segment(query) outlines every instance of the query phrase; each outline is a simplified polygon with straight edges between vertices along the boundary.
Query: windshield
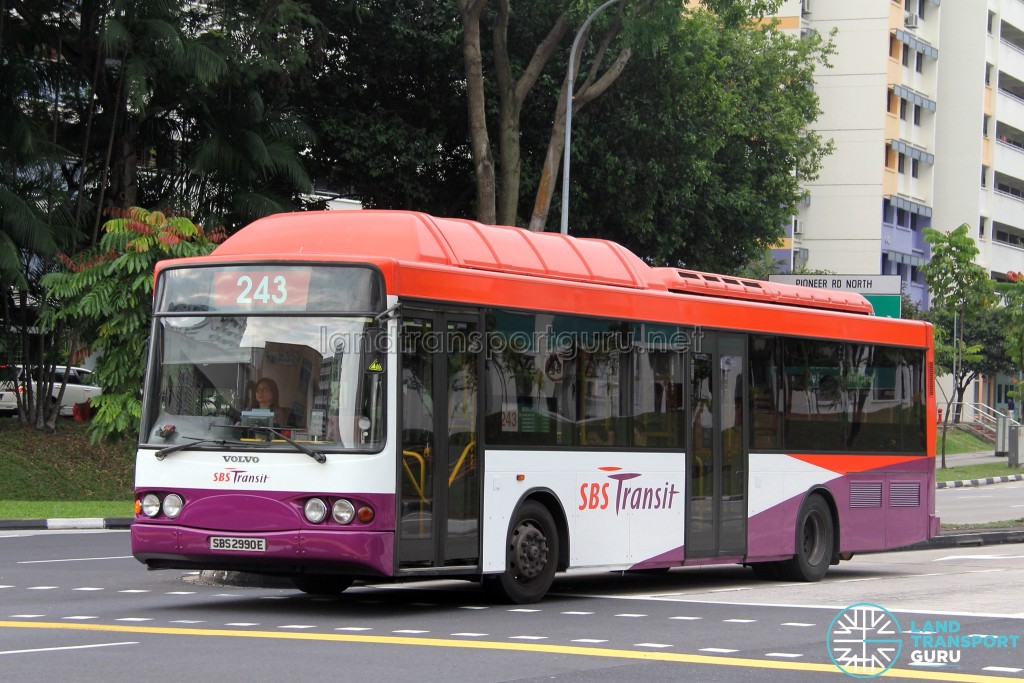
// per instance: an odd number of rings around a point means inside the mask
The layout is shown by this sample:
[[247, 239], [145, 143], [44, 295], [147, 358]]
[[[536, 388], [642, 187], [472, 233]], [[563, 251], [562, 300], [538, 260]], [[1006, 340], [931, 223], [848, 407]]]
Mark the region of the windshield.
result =
[[262, 441], [285, 447], [286, 440], [273, 437], [274, 432], [295, 442], [316, 442], [319, 449], [379, 449], [383, 443], [384, 355], [376, 352], [378, 327], [366, 316], [254, 315], [198, 315], [192, 314], [163, 315], [157, 320], [153, 373], [148, 382], [147, 422], [142, 431], [142, 441], [164, 447], [200, 440]]

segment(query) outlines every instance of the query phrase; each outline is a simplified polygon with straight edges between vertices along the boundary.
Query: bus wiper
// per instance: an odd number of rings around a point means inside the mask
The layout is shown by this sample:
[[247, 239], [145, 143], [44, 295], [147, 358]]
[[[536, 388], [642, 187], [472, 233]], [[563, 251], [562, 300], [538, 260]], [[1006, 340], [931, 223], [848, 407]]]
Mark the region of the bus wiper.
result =
[[226, 445], [230, 442], [222, 439], [198, 439], [191, 442], [181, 443], [166, 447], [156, 451], [155, 456], [158, 460], [162, 460], [169, 454], [191, 447], [210, 444], [222, 446]]
[[322, 452], [314, 449], [285, 435], [276, 429], [272, 427], [260, 425], [210, 425], [218, 427], [228, 427], [262, 432], [267, 433], [284, 441], [291, 445], [296, 449], [309, 456], [319, 463], [324, 464], [327, 460], [326, 455]]

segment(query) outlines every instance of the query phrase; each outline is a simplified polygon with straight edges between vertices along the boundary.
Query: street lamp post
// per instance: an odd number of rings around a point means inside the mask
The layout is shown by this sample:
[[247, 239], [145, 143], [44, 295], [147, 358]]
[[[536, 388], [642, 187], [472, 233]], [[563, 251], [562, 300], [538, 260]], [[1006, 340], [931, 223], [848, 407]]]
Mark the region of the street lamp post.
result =
[[608, 0], [591, 13], [581, 26], [575, 37], [570, 51], [567, 78], [566, 110], [563, 167], [561, 221], [561, 234], [568, 234], [568, 217], [569, 195], [571, 126], [574, 84], [574, 66], [576, 51], [581, 39], [596, 16], [608, 7], [619, 2], [621, 0]]

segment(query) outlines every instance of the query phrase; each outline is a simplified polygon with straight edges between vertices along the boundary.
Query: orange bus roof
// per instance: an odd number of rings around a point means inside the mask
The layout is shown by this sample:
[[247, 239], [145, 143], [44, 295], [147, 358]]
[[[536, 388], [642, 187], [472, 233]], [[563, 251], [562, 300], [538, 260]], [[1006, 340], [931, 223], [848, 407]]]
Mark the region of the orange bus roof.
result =
[[516, 227], [489, 226], [470, 220], [433, 217], [419, 212], [369, 210], [306, 212], [279, 214], [258, 220], [231, 236], [213, 252], [212, 257], [251, 260], [261, 258], [282, 260], [336, 258], [347, 260], [384, 258], [399, 262], [428, 264], [635, 289], [657, 290], [711, 297], [866, 314], [872, 314], [871, 304], [859, 294], [794, 286], [673, 268], [652, 268], [629, 250], [611, 241], [567, 236], [559, 233], [537, 233]]

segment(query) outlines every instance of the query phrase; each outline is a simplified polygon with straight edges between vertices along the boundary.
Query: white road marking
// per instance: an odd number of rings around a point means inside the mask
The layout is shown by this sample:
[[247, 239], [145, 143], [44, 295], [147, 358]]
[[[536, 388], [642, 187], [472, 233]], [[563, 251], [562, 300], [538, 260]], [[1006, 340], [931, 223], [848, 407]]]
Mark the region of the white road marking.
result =
[[567, 615], [593, 615], [595, 612], [581, 611], [565, 611], [560, 614]]
[[318, 628], [316, 625], [294, 624], [288, 624], [286, 625], [282, 625], [277, 628], [286, 629], [297, 629], [297, 630]]
[[89, 645], [70, 646], [46, 648], [19, 650], [0, 651], [0, 655], [50, 652], [68, 650], [89, 649], [93, 648], [108, 647], [126, 645], [135, 645], [140, 644], [136, 641], [127, 641], [129, 642], [105, 643]]
[[731, 619], [726, 619], [722, 622], [729, 623], [754, 623], [758, 620], [754, 619], [746, 619], [735, 618]]
[[464, 632], [460, 632], [458, 633], [453, 633], [449, 635], [459, 637], [485, 637], [490, 635], [486, 633]]
[[991, 666], [983, 667], [982, 671], [988, 671], [1004, 673], [1021, 673], [1024, 669], [1019, 668], [1007, 667]]
[[720, 648], [708, 647], [710, 648], [701, 648], [700, 651], [703, 652], [708, 652], [724, 654], [734, 653], [738, 651], [734, 649]]
[[598, 639], [582, 638], [580, 639], [575, 639], [570, 642], [593, 644], [609, 642], [605, 639]]
[[633, 646], [637, 647], [658, 648], [669, 648], [674, 646], [669, 644], [657, 643], [637, 643]]
[[804, 656], [802, 654], [790, 653], [774, 652], [770, 652], [765, 655], [767, 657], [790, 658], [799, 658]]
[[126, 556], [91, 557], [81, 558], [70, 558], [47, 560], [23, 561], [16, 562], [18, 564], [29, 564], [52, 563], [70, 562], [89, 561], [117, 560], [124, 559], [133, 559], [133, 556], [130, 555]]
[[511, 636], [510, 639], [523, 640], [527, 640], [534, 641], [548, 639], [548, 636], [526, 635], [520, 635], [518, 636]]
[[104, 588], [94, 587], [81, 587], [72, 589], [74, 591], [101, 591], [105, 590]]
[[339, 631], [356, 631], [354, 632], [368, 631], [372, 630], [372, 627], [340, 627], [333, 629]]
[[780, 624], [783, 626], [804, 627], [812, 627], [817, 625], [813, 623], [793, 622], [788, 622]]

